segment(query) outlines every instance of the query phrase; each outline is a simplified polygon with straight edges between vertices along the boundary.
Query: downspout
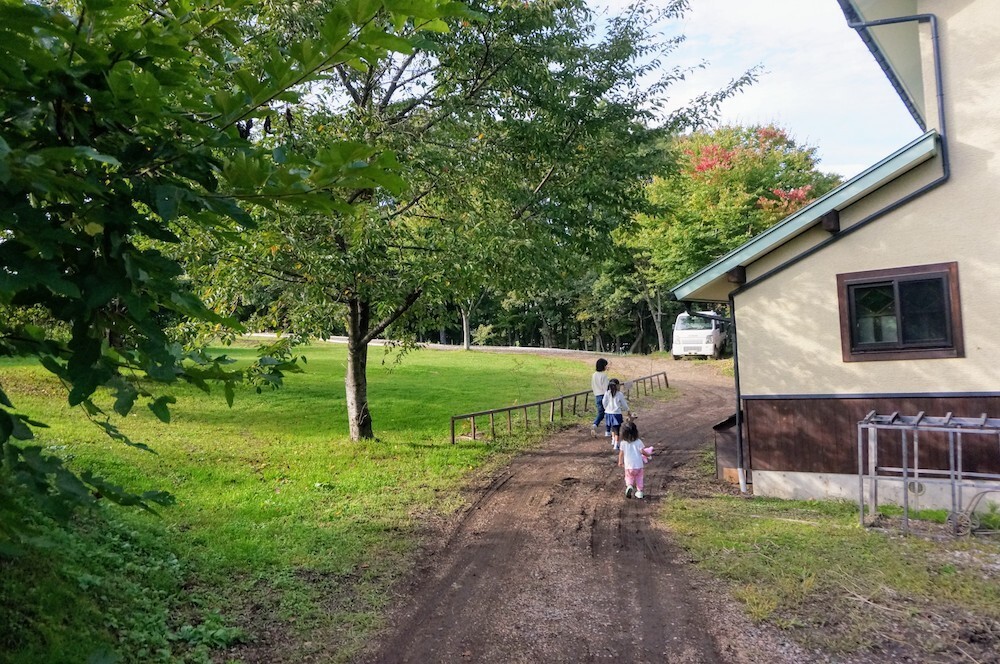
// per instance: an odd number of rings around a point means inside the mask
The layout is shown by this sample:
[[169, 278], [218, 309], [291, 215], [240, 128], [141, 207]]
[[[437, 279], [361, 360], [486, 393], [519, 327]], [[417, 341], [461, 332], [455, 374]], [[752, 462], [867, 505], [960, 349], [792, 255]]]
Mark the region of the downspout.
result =
[[[881, 19], [864, 22], [860, 21], [848, 21], [848, 27], [855, 29], [866, 44], [872, 44], [871, 37], [861, 31], [874, 27], [914, 21], [921, 23], [929, 23], [931, 32], [932, 44], [932, 55], [935, 81], [936, 103], [938, 115], [938, 132], [941, 139], [941, 147], [943, 175], [941, 181], [946, 181], [950, 174], [950, 165], [946, 137], [946, 128], [943, 97], [943, 86], [939, 39], [938, 21], [936, 15], [928, 13], [914, 15]], [[923, 193], [927, 188], [923, 188], [914, 194]], [[935, 186], [940, 183], [929, 183]]]
[[948, 152], [938, 26], [936, 15], [931, 14], [915, 15], [882, 19], [865, 22], [848, 21], [848, 26], [858, 31], [864, 41], [869, 42], [860, 31], [872, 27], [914, 21], [930, 24], [932, 43], [932, 53], [935, 81], [939, 141], [941, 156], [942, 174], [937, 178], [818, 244], [735, 289], [729, 295], [729, 303], [732, 314], [734, 370], [736, 401], [737, 450], [737, 469], [741, 492], [747, 493], [745, 461], [743, 457], [743, 418], [739, 374], [738, 347], [738, 335], [736, 321], [735, 296], [844, 237], [947, 182], [950, 177], [950, 161]]
[[730, 293], [729, 298], [729, 304], [732, 317], [732, 341], [734, 376], [736, 405], [736, 434], [737, 456], [737, 474], [741, 493], [745, 495], [748, 491], [746, 477], [746, 464], [743, 455], [744, 438], [743, 433], [743, 418], [741, 393], [739, 373], [738, 338], [734, 293]]

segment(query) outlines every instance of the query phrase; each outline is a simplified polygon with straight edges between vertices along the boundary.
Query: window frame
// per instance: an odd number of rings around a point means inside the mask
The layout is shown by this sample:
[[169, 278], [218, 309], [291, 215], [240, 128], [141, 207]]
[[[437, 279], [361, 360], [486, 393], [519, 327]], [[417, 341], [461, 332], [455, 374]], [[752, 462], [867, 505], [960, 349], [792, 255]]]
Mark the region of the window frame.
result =
[[[836, 274], [839, 305], [842, 350], [843, 362], [898, 360], [903, 359], [931, 359], [964, 357], [964, 342], [959, 291], [958, 262], [943, 263]], [[929, 347], [925, 345], [902, 346], [903, 342], [893, 348], [855, 348], [853, 336], [854, 311], [851, 300], [851, 288], [858, 286], [874, 286], [887, 283], [892, 283], [894, 292], [898, 293], [898, 282], [924, 279], [943, 278], [947, 300], [945, 304], [946, 325], [950, 333], [950, 345]], [[902, 336], [902, 322], [897, 319], [897, 328]]]

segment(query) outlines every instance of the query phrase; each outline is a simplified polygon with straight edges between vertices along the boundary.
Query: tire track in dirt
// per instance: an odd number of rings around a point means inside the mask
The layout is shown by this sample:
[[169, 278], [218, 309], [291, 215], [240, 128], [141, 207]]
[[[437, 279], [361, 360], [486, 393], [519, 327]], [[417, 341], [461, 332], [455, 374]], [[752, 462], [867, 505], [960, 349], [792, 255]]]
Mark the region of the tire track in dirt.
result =
[[699, 598], [699, 590], [679, 551], [654, 518], [675, 465], [689, 462], [712, 439], [711, 425], [728, 415], [732, 408], [731, 380], [717, 375], [711, 366], [664, 362], [679, 397], [668, 401], [638, 400], [638, 423], [643, 440], [658, 450], [646, 473], [647, 499], [625, 500], [623, 474], [606, 438], [591, 438], [586, 427], [572, 427], [549, 438], [541, 448], [517, 457], [464, 513], [444, 545], [422, 562], [415, 577], [401, 591], [400, 606], [391, 617], [391, 625], [357, 662], [661, 662], [706, 664], [724, 661]]

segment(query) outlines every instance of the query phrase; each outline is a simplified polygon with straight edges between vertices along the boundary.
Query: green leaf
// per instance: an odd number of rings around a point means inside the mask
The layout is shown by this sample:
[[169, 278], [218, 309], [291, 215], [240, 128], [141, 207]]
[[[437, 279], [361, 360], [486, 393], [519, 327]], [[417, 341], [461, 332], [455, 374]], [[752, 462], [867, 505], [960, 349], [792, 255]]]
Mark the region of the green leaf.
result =
[[160, 396], [150, 403], [148, 407], [161, 422], [168, 423], [170, 422], [170, 414], [168, 404], [176, 403], [176, 399], [172, 396]]

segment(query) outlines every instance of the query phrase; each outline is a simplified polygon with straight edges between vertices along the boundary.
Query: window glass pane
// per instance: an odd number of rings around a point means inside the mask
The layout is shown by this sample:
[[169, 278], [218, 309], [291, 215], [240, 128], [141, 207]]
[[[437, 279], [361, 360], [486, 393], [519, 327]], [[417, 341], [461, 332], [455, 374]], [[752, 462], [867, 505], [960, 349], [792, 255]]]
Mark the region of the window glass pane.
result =
[[676, 329], [681, 330], [708, 330], [712, 329], [712, 320], [710, 319], [692, 316], [683, 316], [677, 318], [676, 325]]
[[871, 286], [858, 286], [852, 288], [855, 311], [855, 342], [860, 344], [875, 343], [893, 343], [898, 340], [894, 293], [891, 283]]
[[900, 306], [902, 321], [902, 339], [905, 344], [943, 342], [948, 341], [947, 314], [947, 302], [944, 279], [940, 278], [924, 279], [925, 280], [904, 281], [899, 284]]

